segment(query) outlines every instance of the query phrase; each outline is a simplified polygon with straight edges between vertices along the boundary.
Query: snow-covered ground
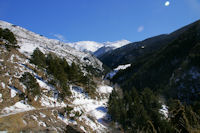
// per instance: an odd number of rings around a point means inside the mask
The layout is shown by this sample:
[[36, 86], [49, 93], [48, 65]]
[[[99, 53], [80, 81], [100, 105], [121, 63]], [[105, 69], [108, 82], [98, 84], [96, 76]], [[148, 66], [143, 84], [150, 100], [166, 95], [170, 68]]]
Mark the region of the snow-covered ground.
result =
[[124, 70], [131, 66], [131, 64], [128, 64], [124, 65], [120, 65], [117, 67], [112, 71], [106, 75], [106, 78], [111, 78], [115, 76], [119, 70]]
[[[78, 121], [82, 121], [83, 122], [93, 130], [93, 132], [106, 132], [107, 128], [107, 127], [103, 125], [103, 120], [107, 118], [108, 114], [107, 113], [107, 105], [108, 97], [100, 100], [91, 99], [83, 90], [83, 89], [77, 86], [70, 86], [71, 91], [72, 93], [72, 97], [70, 98], [74, 99], [70, 105], [74, 107], [72, 113], [73, 111], [78, 112], [83, 114], [78, 118]], [[99, 86], [97, 90], [101, 93], [107, 93], [107, 94], [111, 93], [112, 89], [112, 87], [105, 85], [101, 85], [103, 86]], [[67, 124], [71, 123], [73, 124], [77, 124], [63, 116], [58, 116], [59, 119], [63, 121]], [[82, 126], [82, 129], [85, 130], [84, 126]], [[70, 116], [74, 116], [73, 112]]]
[[5, 89], [5, 83], [1, 82], [2, 87]]

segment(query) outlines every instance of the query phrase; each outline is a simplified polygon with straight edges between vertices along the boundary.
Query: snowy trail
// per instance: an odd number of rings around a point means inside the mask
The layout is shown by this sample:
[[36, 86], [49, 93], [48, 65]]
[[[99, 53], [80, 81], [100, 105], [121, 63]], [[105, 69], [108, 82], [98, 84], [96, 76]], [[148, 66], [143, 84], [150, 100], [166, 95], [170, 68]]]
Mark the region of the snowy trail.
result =
[[17, 112], [14, 112], [6, 114], [0, 115], [0, 119], [6, 117], [13, 115], [14, 115], [27, 112], [35, 111], [46, 110], [50, 110], [64, 108], [61, 106], [59, 107], [50, 107], [38, 108], [30, 110], [26, 110]]

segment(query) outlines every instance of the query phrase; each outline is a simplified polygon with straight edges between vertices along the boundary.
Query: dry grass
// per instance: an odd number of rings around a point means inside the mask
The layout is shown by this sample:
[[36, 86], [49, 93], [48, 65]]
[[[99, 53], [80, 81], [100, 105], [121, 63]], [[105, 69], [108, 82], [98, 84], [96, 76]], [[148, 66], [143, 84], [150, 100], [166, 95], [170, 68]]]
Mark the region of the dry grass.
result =
[[0, 130], [6, 130], [10, 132], [17, 132], [21, 131], [21, 129], [26, 127], [27, 126], [23, 123], [22, 114], [16, 114], [18, 115], [13, 115], [6, 117], [0, 118]]
[[[57, 129], [62, 129], [62, 130], [58, 132], [62, 132], [65, 129], [66, 125], [66, 124], [59, 120], [53, 115], [52, 114], [52, 110], [55, 110], [53, 109], [45, 109], [41, 110], [34, 110], [26, 112], [24, 112], [12, 115], [6, 117], [0, 118], [0, 131], [6, 130], [7, 131], [13, 133], [24, 131], [27, 132], [47, 132], [54, 133], [55, 131], [56, 130], [52, 128], [54, 127], [54, 128], [60, 127]], [[38, 122], [39, 121], [41, 121], [45, 123], [47, 127], [40, 126]], [[46, 117], [43, 117], [39, 114], [42, 113], [46, 115]], [[32, 115], [37, 117], [37, 120], [33, 119]], [[24, 121], [26, 122], [23, 122]]]
[[[1, 63], [2, 65], [1, 70], [0, 81], [4, 83], [5, 84], [5, 88], [3, 88], [0, 84], [0, 93], [1, 93], [3, 98], [3, 102], [0, 105], [0, 109], [1, 109], [7, 106], [11, 106], [12, 105], [18, 101], [19, 101], [19, 97], [10, 98], [10, 89], [8, 87], [9, 85], [14, 86], [18, 89], [22, 91], [22, 88], [19, 83], [19, 80], [16, 78], [14, 76], [18, 70], [18, 69], [12, 66], [16, 66], [16, 63], [10, 61], [10, 59], [11, 55], [15, 54], [19, 54], [17, 53], [19, 52], [14, 49], [12, 49], [8, 52], [5, 48], [0, 47], [1, 52], [0, 53], [0, 57], [3, 61]], [[12, 84], [9, 84], [9, 79], [13, 79], [11, 81]], [[16, 60], [17, 62], [17, 59]]]

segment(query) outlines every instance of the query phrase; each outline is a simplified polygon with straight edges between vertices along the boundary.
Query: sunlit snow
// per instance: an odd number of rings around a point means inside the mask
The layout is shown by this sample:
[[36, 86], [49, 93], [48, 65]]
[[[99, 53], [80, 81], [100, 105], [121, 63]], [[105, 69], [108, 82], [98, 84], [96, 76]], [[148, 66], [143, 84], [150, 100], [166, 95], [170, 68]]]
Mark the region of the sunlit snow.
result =
[[83, 41], [71, 43], [66, 43], [70, 46], [80, 51], [94, 52], [98, 50], [99, 48], [104, 47], [112, 47], [114, 49], [118, 48], [130, 43], [130, 41], [126, 40], [119, 40], [121, 41], [110, 42], [106, 42], [100, 43], [92, 41]]
[[0, 92], [0, 102], [3, 102], [2, 95]]
[[163, 104], [161, 110], [160, 108], [160, 113], [164, 115], [165, 118], [168, 118], [168, 112], [169, 114], [168, 109], [168, 107], [167, 106]]
[[35, 108], [27, 104], [25, 104], [25, 103], [22, 99], [22, 101], [17, 102], [12, 106], [4, 108], [1, 112], [1, 113], [6, 114], [13, 113], [17, 113], [26, 111], [35, 109]]
[[131, 66], [131, 64], [128, 64], [124, 65], [120, 65], [112, 71], [106, 75], [106, 78], [110, 78], [114, 77], [119, 70], [124, 70], [129, 67]]

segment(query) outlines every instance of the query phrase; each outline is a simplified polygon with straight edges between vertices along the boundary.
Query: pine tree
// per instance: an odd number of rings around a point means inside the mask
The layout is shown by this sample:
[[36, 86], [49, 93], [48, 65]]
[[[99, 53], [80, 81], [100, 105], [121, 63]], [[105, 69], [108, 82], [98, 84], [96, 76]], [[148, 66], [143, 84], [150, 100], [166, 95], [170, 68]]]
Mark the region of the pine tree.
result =
[[45, 55], [41, 52], [39, 48], [36, 48], [31, 56], [31, 60], [30, 58], [31, 63], [32, 63], [40, 67], [44, 68], [46, 65], [46, 60]]

